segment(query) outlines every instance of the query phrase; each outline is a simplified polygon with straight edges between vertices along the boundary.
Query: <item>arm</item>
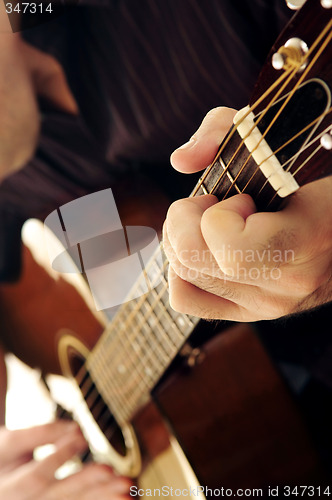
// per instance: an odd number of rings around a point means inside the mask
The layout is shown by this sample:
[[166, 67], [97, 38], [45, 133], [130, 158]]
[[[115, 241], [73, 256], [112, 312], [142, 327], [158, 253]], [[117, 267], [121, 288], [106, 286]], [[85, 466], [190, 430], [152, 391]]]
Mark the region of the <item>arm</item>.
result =
[[69, 113], [77, 113], [77, 107], [75, 101], [67, 84], [62, 68], [53, 57], [47, 55], [25, 43], [18, 34], [11, 33], [8, 19], [3, 2], [0, 2], [0, 101], [1, 105], [0, 124], [0, 180], [25, 165], [33, 155], [36, 147], [40, 126], [40, 118], [37, 103], [37, 95], [41, 95], [52, 102], [55, 106]]
[[[240, 194], [219, 203], [215, 196], [209, 195], [177, 201], [170, 207], [164, 227], [164, 242], [166, 253], [170, 261], [170, 302], [176, 310], [201, 317], [241, 321], [253, 321], [277, 318], [321, 305], [332, 300], [332, 176], [303, 186], [291, 197], [283, 210], [275, 213], [257, 213], [254, 202], [249, 195]], [[224, 133], [228, 130], [234, 111], [223, 108], [217, 108], [208, 114], [191, 141], [173, 153], [171, 161], [176, 169], [183, 172], [194, 172], [206, 167], [212, 162]]]

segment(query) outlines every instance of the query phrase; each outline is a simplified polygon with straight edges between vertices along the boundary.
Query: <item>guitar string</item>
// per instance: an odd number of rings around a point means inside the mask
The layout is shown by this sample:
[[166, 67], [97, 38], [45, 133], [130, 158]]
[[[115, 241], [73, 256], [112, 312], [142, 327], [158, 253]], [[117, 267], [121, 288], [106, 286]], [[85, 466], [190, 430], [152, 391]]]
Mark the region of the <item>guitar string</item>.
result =
[[[292, 74], [285, 84], [290, 81], [299, 68], [311, 54], [318, 44], [322, 38], [323, 38], [330, 27], [332, 20], [324, 29], [316, 39], [312, 45], [299, 64], [297, 70], [295, 65], [295, 68], [292, 72]], [[231, 136], [235, 133], [237, 127], [234, 127], [230, 135], [221, 147], [217, 154], [217, 156], [209, 168], [210, 171], [213, 167], [215, 162], [220, 156], [223, 150]], [[219, 183], [222, 177], [228, 172], [229, 168], [231, 162], [234, 158], [243, 144], [240, 144], [239, 148], [238, 148], [225, 169], [220, 178], [217, 182]], [[246, 114], [242, 118], [237, 125], [241, 124], [244, 119], [249, 115], [249, 113], [255, 109], [257, 101]], [[195, 194], [199, 188], [203, 183], [206, 177], [206, 174], [202, 179], [201, 184], [197, 186], [197, 190], [193, 193]], [[255, 125], [244, 138], [245, 140], [254, 129]], [[283, 75], [287, 76], [291, 70], [291, 66], [287, 74], [287, 68], [286, 71]], [[269, 93], [271, 89], [268, 89], [268, 93]], [[265, 98], [265, 94], [261, 97]], [[276, 81], [279, 82], [280, 78]], [[284, 84], [283, 88], [286, 86]], [[259, 122], [257, 120], [256, 124]]]
[[[281, 165], [282, 168], [292, 161], [298, 159], [305, 150], [314, 145], [314, 143], [318, 140], [324, 135], [332, 130], [332, 125], [327, 127], [308, 143], [295, 154], [285, 162]], [[295, 177], [298, 172], [306, 165], [309, 160], [323, 148], [320, 144], [298, 167], [296, 171], [291, 174]], [[257, 194], [258, 197], [264, 188], [268, 180], [266, 180], [260, 190]], [[276, 194], [274, 194], [269, 202], [267, 206], [271, 204], [275, 198]], [[284, 171], [289, 171], [290, 166], [289, 168]], [[331, 107], [329, 112], [332, 111]]]
[[[206, 170], [203, 175], [199, 180], [193, 191], [190, 196], [195, 196], [200, 188], [203, 184], [207, 177], [210, 173], [215, 163], [218, 159], [232, 137], [236, 131], [236, 127], [233, 127], [219, 148], [214, 159], [211, 164]], [[284, 72], [264, 93], [261, 97], [257, 99], [257, 101], [252, 105], [251, 110], [253, 110], [266, 98], [267, 98], [270, 93], [288, 76], [292, 69], [289, 69]], [[238, 125], [242, 123], [245, 118], [250, 114], [250, 110], [242, 116], [238, 124]]]
[[[223, 199], [225, 199], [229, 193], [231, 189], [235, 184], [240, 174], [242, 173], [251, 157], [253, 152], [256, 151], [260, 144], [283, 111], [297, 90], [304, 79], [312, 68], [316, 62], [318, 58], [325, 49], [327, 45], [330, 41], [332, 37], [332, 32], [331, 32], [316, 53], [313, 58], [305, 69], [294, 87], [286, 98], [284, 102], [281, 107], [273, 118], [271, 122], [254, 148], [251, 152], [239, 171], [227, 192], [225, 194]], [[262, 117], [261, 114], [259, 118], [250, 130], [248, 134], [244, 137], [232, 158], [231, 159], [228, 164], [228, 169], [232, 161], [242, 145], [244, 141], [256, 127]], [[323, 32], [327, 31], [332, 25], [332, 20], [327, 26]], [[304, 63], [302, 59], [298, 64], [299, 68]], [[211, 192], [213, 193], [214, 189], [216, 189], [218, 182], [217, 181]], [[312, 45], [311, 50], [309, 50], [306, 55], [307, 57], [314, 47]], [[270, 108], [266, 108], [266, 112], [267, 110]]]
[[[119, 383], [117, 388], [115, 388], [117, 393], [121, 398], [121, 388], [122, 390], [124, 389], [123, 385], [119, 385], [121, 384]], [[116, 344], [117, 350], [121, 349], [121, 352], [125, 355], [126, 351], [122, 349], [122, 346], [117, 346]], [[143, 295], [140, 300], [138, 306], [144, 301], [145, 297]], [[117, 373], [115, 378], [111, 377], [112, 380], [117, 380], [117, 377], [119, 380], [119, 374]], [[118, 336], [121, 341], [122, 341], [122, 339], [120, 333], [121, 333], [120, 331]], [[134, 316], [133, 315], [135, 311], [131, 311], [130, 316]], [[142, 378], [142, 373], [138, 372], [139, 377]], [[136, 370], [137, 372], [137, 367], [135, 363], [133, 366]], [[110, 364], [114, 366], [113, 359], [109, 361], [113, 362]], [[124, 326], [126, 325], [123, 325], [121, 329], [124, 330]], [[111, 352], [113, 358], [114, 356], [114, 350], [113, 353]], [[136, 306], [135, 309], [137, 308]]]
[[[124, 389], [123, 385], [122, 387], [122, 391]], [[97, 396], [98, 398], [98, 393]], [[139, 325], [138, 324], [138, 326], [139, 326]], [[124, 394], [123, 395], [124, 397]], [[121, 399], [122, 399], [122, 398], [121, 397]]]
[[[198, 189], [197, 190], [200, 188], [198, 186]], [[203, 182], [204, 182], [204, 181], [203, 180]], [[196, 192], [197, 192], [198, 191], [196, 191]]]
[[[139, 324], [136, 326], [140, 327], [141, 325]], [[318, 138], [314, 139], [317, 140], [317, 139]], [[130, 313], [133, 314], [133, 313], [134, 312]], [[143, 302], [142, 300], [141, 302]], [[142, 324], [142, 322], [140, 323]], [[165, 262], [165, 264], [166, 264], [166, 263]], [[143, 300], [144, 300], [144, 299], [143, 298]]]
[[[321, 147], [323, 146], [319, 145], [299, 167], [297, 171], [293, 174], [295, 176], [296, 173], [304, 167], [307, 163], [309, 161], [323, 148]], [[272, 199], [270, 200], [269, 204], [273, 201], [276, 195], [273, 195]]]
[[[311, 53], [315, 48], [328, 30], [332, 22], [325, 27], [325, 28], [317, 38], [310, 48], [305, 56], [299, 64], [295, 65], [295, 68], [291, 72], [290, 78], [286, 82], [282, 88], [282, 89], [278, 91], [277, 96], [279, 96], [284, 87], [288, 84], [288, 82], [293, 76], [293, 75], [299, 68], [304, 63], [304, 59], [309, 57]], [[313, 65], [321, 52], [325, 48], [323, 46], [310, 65], [309, 65], [297, 84], [294, 88], [284, 104], [275, 118], [273, 122], [274, 122], [283, 109], [289, 101], [295, 92], [300, 83], [302, 82], [306, 75], [309, 70]], [[199, 188], [202, 184], [202, 182], [198, 182], [198, 184], [194, 193], [198, 191]], [[263, 114], [267, 112], [268, 106], [260, 116], [260, 120]], [[221, 178], [225, 173], [224, 171], [219, 178], [217, 182], [220, 182]], [[273, 100], [272, 98], [272, 103], [277, 99], [275, 95]], [[273, 123], [269, 125], [266, 134], [269, 129]], [[213, 192], [214, 188], [209, 192]], [[326, 44], [328, 43], [328, 39], [325, 43]], [[251, 107], [253, 109], [255, 105]], [[271, 106], [271, 103], [268, 104]]]
[[[252, 106], [252, 109], [255, 108], [259, 101], [261, 101], [264, 97], [265, 99], [265, 94], [267, 95], [270, 93], [271, 89], [275, 87], [276, 86], [276, 82], [274, 82], [274, 83], [269, 90], [265, 92], [263, 96]], [[196, 187], [196, 192], [195, 189], [191, 196], [194, 196], [197, 192], [199, 188], [202, 184], [204, 182], [202, 178], [201, 180]], [[277, 80], [282, 81], [285, 77], [285, 75], [283, 75]], [[208, 174], [209, 172], [209, 168], [207, 172], [206, 171], [205, 178]], [[246, 117], [244, 116], [241, 121]], [[274, 97], [275, 100], [278, 97]], [[127, 320], [126, 325], [128, 324], [128, 321]], [[222, 176], [220, 176], [220, 178], [221, 180]], [[287, 80], [286, 85], [288, 82]], [[292, 72], [293, 73], [295, 70]], [[136, 307], [135, 310], [137, 309]], [[131, 319], [130, 317], [129, 320]]]
[[[231, 164], [234, 160], [242, 148], [245, 148], [245, 141], [251, 134], [264, 117], [268, 111], [276, 101], [283, 91], [291, 81], [297, 72], [299, 67], [299, 66], [293, 69], [290, 73], [288, 78], [281, 87], [276, 93], [273, 98], [268, 105], [259, 116], [257, 120], [241, 140], [241, 141], [225, 167], [223, 171], [219, 177], [216, 181], [209, 194], [212, 194], [218, 186], [223, 177], [229, 172]], [[238, 127], [250, 113], [254, 109], [253, 105], [235, 125], [233, 129], [235, 134]], [[245, 167], [250, 158], [249, 156], [243, 167], [232, 183], [229, 190], [225, 195], [223, 199], [227, 197], [228, 193], [232, 187], [236, 187], [236, 181], [238, 177], [241, 172]], [[219, 157], [223, 151], [223, 148], [220, 152]], [[238, 188], [237, 190], [241, 192]]]
[[[313, 67], [313, 66], [322, 53], [325, 49], [332, 38], [332, 31], [330, 34], [317, 52], [310, 65], [308, 66], [308, 70], [309, 72], [309, 66]], [[272, 197], [267, 206], [269, 206], [273, 201], [277, 195], [277, 193], [275, 193]], [[298, 173], [303, 167], [307, 162], [306, 160], [305, 163], [299, 166], [296, 173]], [[264, 188], [267, 184], [266, 180], [260, 191], [257, 195], [261, 194]], [[292, 176], [295, 178], [296, 174], [291, 172]], [[318, 152], [320, 148], [320, 146], [319, 145], [319, 148], [315, 151]], [[331, 111], [331, 107], [328, 112], [327, 114]], [[290, 172], [290, 169], [285, 170]], [[322, 113], [322, 119], [324, 116], [323, 115]]]
[[[165, 279], [165, 284], [159, 292], [158, 294], [155, 292], [156, 295], [153, 300], [152, 304], [147, 300], [142, 301], [142, 306], [143, 304], [147, 305], [147, 310], [145, 313], [141, 313], [139, 309], [136, 313], [140, 312], [141, 316], [140, 320], [134, 325], [136, 329], [133, 330], [127, 337], [121, 347], [127, 348], [129, 345], [134, 343], [137, 339], [137, 331], [140, 331], [148, 322], [151, 317], [151, 313], [153, 313], [155, 319], [158, 327], [162, 327], [162, 326], [157, 315], [154, 311], [155, 306], [159, 303], [159, 301], [167, 290], [167, 283]], [[174, 347], [178, 348], [179, 346], [175, 344], [165, 331], [166, 330], [161, 330], [164, 338], [169, 347], [164, 352], [168, 352], [167, 357], [162, 360], [167, 364], [169, 361], [169, 356], [173, 354], [173, 349]], [[143, 356], [137, 352], [141, 364], [145, 366], [146, 357], [143, 352]], [[113, 356], [112, 362], [116, 362], [123, 353], [118, 351], [117, 356]], [[167, 312], [167, 310], [163, 303], [163, 310]], [[181, 343], [182, 343], [184, 337], [180, 337]], [[122, 360], [121, 364], [126, 364]], [[153, 293], [154, 289], [150, 292]]]
[[[96, 360], [96, 354], [98, 354], [98, 349], [94, 349], [94, 356], [91, 358], [90, 356], [90, 363], [93, 359]], [[112, 389], [117, 393], [121, 392], [120, 390], [120, 386], [118, 387], [116, 387], [117, 384], [114, 385], [116, 386]], [[109, 335], [107, 340], [111, 342], [112, 345], [114, 342], [114, 338], [109, 339]], [[120, 326], [120, 331], [118, 335], [115, 338], [115, 340], [117, 340], [122, 329]], [[109, 334], [109, 332], [107, 328], [105, 334]], [[104, 338], [104, 334], [100, 340], [103, 341], [105, 337]], [[121, 319], [121, 316], [120, 319], [115, 323], [119, 323]], [[113, 380], [117, 380], [112, 377], [111, 378]], [[120, 338], [121, 340], [121, 337]], [[113, 363], [112, 364], [113, 366]]]
[[[139, 325], [138, 324], [138, 326], [139, 326]], [[123, 387], [122, 386], [122, 388], [123, 388]]]
[[[298, 69], [296, 66], [295, 68], [292, 72], [291, 70], [291, 78], [293, 75], [294, 71]], [[267, 94], [270, 92], [265, 92], [261, 98], [261, 99], [265, 98], [265, 94]], [[311, 50], [313, 50], [315, 46], [315, 42], [311, 48]], [[316, 42], [317, 44], [319, 40], [319, 36]], [[275, 96], [274, 99], [273, 98], [272, 103], [276, 98]], [[277, 79], [280, 81], [281, 81], [282, 78]], [[303, 64], [302, 60], [301, 62], [301, 66]], [[197, 189], [199, 189], [199, 185], [200, 185], [199, 183]], [[323, 36], [324, 32], [320, 35]], [[289, 78], [286, 83], [287, 85]], [[277, 95], [280, 93], [280, 89], [279, 92]], [[254, 105], [257, 105], [257, 101], [256, 104]], [[251, 107], [254, 108], [254, 107], [255, 106]], [[282, 91], [283, 87], [281, 90]], [[212, 191], [213, 193], [213, 188]], [[310, 54], [310, 51], [309, 52]], [[283, 78], [283, 75], [282, 76]], [[270, 104], [271, 106], [271, 103]]]
[[[182, 332], [176, 327], [176, 328], [179, 332], [180, 336], [180, 343], [179, 341], [178, 347], [182, 345], [185, 340], [185, 337], [184, 337]], [[167, 290], [167, 280], [164, 278], [166, 286], [163, 288], [162, 293], [163, 295]], [[168, 354], [167, 365], [173, 359], [173, 355], [171, 359], [170, 356], [170, 354]], [[154, 384], [152, 386], [155, 384], [158, 379], [160, 375], [160, 371], [158, 374], [157, 372], [158, 378], [155, 378]], [[155, 313], [155, 316], [159, 324], [158, 317]], [[192, 322], [191, 322], [190, 323], [191, 328], [193, 324]], [[159, 328], [162, 328], [161, 323], [159, 326]], [[121, 352], [124, 353], [124, 351], [122, 348]], [[151, 389], [151, 382], [150, 385], [149, 389]], [[167, 313], [167, 309], [165, 307], [165, 309]], [[137, 333], [135, 332], [134, 332], [135, 334]], [[147, 316], [146, 314], [145, 317]], [[168, 340], [168, 335], [167, 338]], [[123, 390], [123, 385], [122, 388]]]
[[[258, 165], [249, 179], [243, 188], [243, 193], [248, 187], [248, 186], [253, 179], [255, 175], [259, 170], [262, 164], [269, 159], [278, 153], [296, 139], [312, 127], [318, 122], [326, 117], [332, 110], [331, 107], [329, 110], [324, 112], [310, 123], [279, 147], [262, 161]], [[324, 131], [319, 134], [300, 150], [280, 166], [283, 168], [290, 162], [298, 157], [309, 147], [317, 140], [321, 138], [323, 135], [329, 131], [330, 127], [328, 126]], [[266, 179], [264, 186], [268, 180]], [[290, 171], [287, 168], [286, 171]], [[273, 199], [270, 200], [273, 201]]]

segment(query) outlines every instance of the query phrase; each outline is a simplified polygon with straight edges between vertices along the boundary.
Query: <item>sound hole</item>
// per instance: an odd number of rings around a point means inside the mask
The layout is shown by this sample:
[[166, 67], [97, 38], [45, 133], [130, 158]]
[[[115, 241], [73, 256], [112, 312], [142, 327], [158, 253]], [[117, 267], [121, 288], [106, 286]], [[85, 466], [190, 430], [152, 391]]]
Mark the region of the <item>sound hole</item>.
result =
[[88, 408], [99, 428], [116, 452], [124, 458], [126, 455], [126, 447], [122, 431], [99, 392], [88, 371], [85, 367], [84, 360], [74, 357], [71, 364], [75, 379]]

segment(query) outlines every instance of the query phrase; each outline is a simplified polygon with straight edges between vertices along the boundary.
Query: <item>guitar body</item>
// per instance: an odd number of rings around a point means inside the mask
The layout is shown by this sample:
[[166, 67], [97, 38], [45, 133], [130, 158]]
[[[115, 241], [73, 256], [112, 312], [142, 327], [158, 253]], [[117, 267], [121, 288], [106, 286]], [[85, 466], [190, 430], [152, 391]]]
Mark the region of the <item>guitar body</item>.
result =
[[[201, 485], [212, 489], [231, 488], [262, 488], [266, 492], [268, 486], [305, 484], [321, 484], [323, 476], [320, 463], [299, 412], [252, 328], [247, 324], [238, 324], [227, 328], [199, 347], [193, 349], [188, 346], [175, 361], [169, 372], [157, 386], [145, 406], [139, 410], [130, 423], [130, 430], [136, 442], [133, 451], [131, 435], [127, 444], [125, 454], [131, 455], [130, 460], [138, 460], [140, 472], [137, 479], [137, 487], [146, 490], [167, 488], [182, 489], [197, 488]], [[62, 344], [60, 355], [65, 372], [77, 373], [84, 359], [89, 353], [75, 338], [68, 336]], [[95, 397], [90, 389], [84, 400], [94, 416], [101, 413], [95, 406]], [[110, 441], [113, 447], [119, 450], [119, 440], [114, 432]], [[122, 464], [117, 462], [117, 457], [111, 456], [111, 463], [120, 469]], [[109, 415], [105, 428], [98, 422], [104, 434], [112, 419]], [[204, 327], [207, 334], [210, 327], [207, 323]]]

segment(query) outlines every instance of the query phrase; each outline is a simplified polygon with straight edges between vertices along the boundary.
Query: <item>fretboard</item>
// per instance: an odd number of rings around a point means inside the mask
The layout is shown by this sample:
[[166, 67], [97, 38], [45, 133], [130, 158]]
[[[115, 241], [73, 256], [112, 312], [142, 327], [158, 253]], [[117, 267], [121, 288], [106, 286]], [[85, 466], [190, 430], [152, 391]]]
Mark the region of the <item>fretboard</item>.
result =
[[[119, 423], [128, 421], [133, 415], [148, 399], [152, 390], [176, 356], [199, 322], [198, 318], [175, 312], [169, 305], [167, 278], [168, 263], [166, 258], [160, 259], [160, 249], [149, 263], [144, 273], [137, 282], [134, 289], [108, 326], [93, 350], [86, 364], [86, 368], [93, 382]], [[222, 153], [213, 165], [207, 169], [193, 191], [192, 196], [213, 193], [220, 199], [245, 191], [257, 197], [259, 207], [264, 207], [272, 200], [278, 201], [272, 188], [267, 184], [266, 179], [257, 169], [257, 165], [244, 147], [236, 156], [236, 160], [231, 159], [241, 140], [236, 131], [231, 137]], [[137, 296], [137, 288], [143, 290], [148, 278], [150, 291], [138, 298], [130, 300], [130, 296]], [[247, 167], [242, 170], [243, 163]]]
[[153, 388], [174, 359], [200, 319], [176, 312], [170, 307], [168, 297], [167, 274], [168, 265], [166, 257], [161, 262], [159, 250], [158, 257], [152, 258], [146, 269], [146, 273], [139, 278], [132, 293], [136, 294], [137, 287], [145, 285], [147, 278], [150, 284], [150, 291], [138, 298], [130, 300], [123, 305], [108, 326], [96, 345], [86, 363], [86, 367], [94, 383], [97, 387], [101, 395], [112, 411], [118, 422], [128, 421], [138, 408], [146, 402]]

